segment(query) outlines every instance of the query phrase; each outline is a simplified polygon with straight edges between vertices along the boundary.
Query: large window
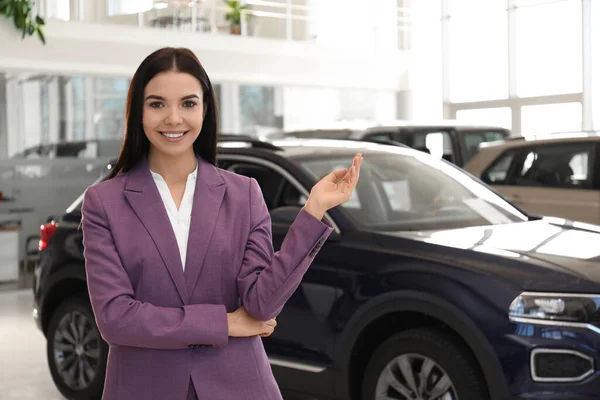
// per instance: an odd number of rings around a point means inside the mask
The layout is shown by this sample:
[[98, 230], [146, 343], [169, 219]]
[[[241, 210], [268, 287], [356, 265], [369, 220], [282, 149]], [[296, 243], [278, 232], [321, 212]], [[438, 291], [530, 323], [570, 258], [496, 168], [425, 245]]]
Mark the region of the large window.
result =
[[[498, 125], [511, 129], [514, 135], [543, 135], [551, 132], [600, 129], [600, 20], [600, 0], [440, 0], [446, 13], [441, 15], [442, 30], [446, 34], [443, 47], [444, 67], [444, 117], [480, 124]], [[592, 66], [584, 65], [583, 47], [592, 49]], [[591, 5], [591, 22], [589, 10]]]
[[517, 87], [518, 96], [523, 97], [580, 92], [582, 88], [582, 13], [581, 0], [566, 0], [533, 6], [516, 8], [516, 31], [518, 39], [516, 43]]
[[245, 133], [254, 133], [266, 128], [277, 128], [275, 113], [275, 88], [263, 86], [240, 86], [239, 90], [241, 119], [241, 130]]
[[452, 2], [456, 7], [456, 12], [450, 15], [449, 24], [449, 60], [450, 94], [452, 102], [460, 102], [508, 98], [508, 38], [506, 33], [507, 19], [507, 11], [499, 6], [502, 2], [495, 1], [493, 6], [488, 7], [488, 1], [485, 8], [475, 2], [467, 2], [473, 9], [464, 11], [461, 6], [465, 2]]
[[582, 129], [582, 107], [581, 103], [563, 103], [561, 104], [551, 104], [527, 106], [522, 108], [522, 122], [521, 131], [524, 137], [534, 135], [539, 136], [557, 132], [574, 132]]
[[93, 80], [93, 89], [95, 101], [94, 108], [93, 122], [95, 129], [94, 134], [96, 138], [105, 139], [119, 138], [123, 137], [125, 126], [125, 114], [126, 100], [129, 83], [129, 79], [119, 78], [97, 78]]

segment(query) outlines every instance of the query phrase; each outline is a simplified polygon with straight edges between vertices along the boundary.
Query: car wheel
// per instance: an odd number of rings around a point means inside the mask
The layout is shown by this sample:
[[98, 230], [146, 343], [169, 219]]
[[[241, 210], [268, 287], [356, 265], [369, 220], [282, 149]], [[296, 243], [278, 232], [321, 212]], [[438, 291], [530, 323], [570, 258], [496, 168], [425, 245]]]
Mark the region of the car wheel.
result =
[[394, 335], [378, 347], [368, 363], [362, 386], [362, 400], [485, 400], [489, 398], [484, 380], [475, 361], [466, 348], [451, 337], [439, 331], [427, 328], [408, 330]]
[[103, 340], [97, 327], [89, 301], [79, 297], [74, 297], [63, 301], [51, 317], [47, 334], [47, 358], [52, 377], [58, 389], [67, 399], [82, 400], [101, 399], [103, 390], [108, 350], [108, 346]]

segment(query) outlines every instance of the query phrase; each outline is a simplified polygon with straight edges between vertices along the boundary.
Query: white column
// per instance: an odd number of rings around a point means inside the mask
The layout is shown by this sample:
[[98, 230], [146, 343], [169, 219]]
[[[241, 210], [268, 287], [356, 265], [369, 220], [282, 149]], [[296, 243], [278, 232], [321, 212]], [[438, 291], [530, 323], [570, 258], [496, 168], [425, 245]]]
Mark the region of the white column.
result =
[[56, 78], [48, 82], [48, 91], [49, 121], [48, 125], [49, 133], [48, 135], [50, 143], [57, 142], [59, 137], [60, 117], [60, 100], [59, 96], [58, 79]]
[[584, 131], [589, 131], [593, 129], [593, 104], [595, 99], [593, 97], [593, 87], [592, 78], [593, 80], [592, 55], [593, 51], [592, 46], [592, 9], [591, 0], [582, 0], [582, 19], [583, 69], [582, 73], [583, 81], [582, 127]]
[[21, 91], [18, 82], [18, 78], [14, 75], [6, 80], [6, 91], [7, 105], [6, 103], [7, 114], [6, 125], [8, 134], [7, 137], [8, 158], [23, 150], [23, 138], [20, 115], [19, 114], [21, 110]]
[[93, 78], [87, 77], [86, 76], [84, 86], [85, 84], [84, 94], [85, 92], [85, 140], [90, 140], [95, 138], [94, 114], [95, 112], [95, 89], [94, 82]]
[[274, 87], [274, 113], [277, 123], [277, 128], [283, 128], [285, 122], [284, 119], [284, 90], [282, 85], [278, 85]]
[[509, 101], [512, 105], [511, 107], [512, 127], [511, 134], [514, 136], [520, 136], [521, 128], [521, 107], [518, 101], [518, 96], [517, 87], [518, 83], [517, 72], [517, 32], [516, 23], [517, 11], [516, 0], [507, 0], [507, 19], [508, 41], [508, 68], [509, 74], [508, 78], [509, 82]]
[[402, 90], [397, 92], [396, 97], [396, 118], [402, 120], [410, 120], [414, 119], [413, 102], [413, 94], [412, 90], [406, 89], [408, 90]]
[[225, 82], [221, 84], [221, 107], [220, 111], [221, 115], [221, 132], [225, 134], [240, 133], [241, 131], [241, 114], [240, 107], [239, 84], [231, 82]]
[[7, 94], [6, 75], [0, 72], [0, 159], [8, 158], [8, 109]]
[[74, 141], [74, 136], [73, 127], [75, 118], [74, 111], [74, 93], [72, 81], [69, 80], [65, 87], [65, 97], [64, 101], [66, 121], [65, 122], [65, 126], [66, 130], [65, 135], [65, 141]]
[[21, 100], [19, 103], [21, 110], [20, 114], [22, 125], [23, 144], [24, 148], [35, 146], [41, 143], [41, 104], [40, 100], [41, 96], [41, 88], [38, 80], [23, 81], [20, 86], [21, 92]]
[[[444, 19], [442, 25], [439, 18], [446, 13], [447, 2], [441, 3], [445, 7], [436, 6], [431, 2], [416, 1], [412, 3], [411, 14], [411, 24], [412, 28], [411, 37], [412, 47], [410, 53], [410, 60], [405, 85], [400, 86], [401, 91], [406, 88], [409, 92], [404, 95], [405, 101], [410, 101], [410, 116], [415, 119], [424, 120], [432, 120], [451, 117], [445, 114], [444, 104], [449, 104], [450, 100], [448, 71], [449, 55], [447, 51], [448, 43], [448, 20]], [[422, 68], [425, 64], [429, 68]]]

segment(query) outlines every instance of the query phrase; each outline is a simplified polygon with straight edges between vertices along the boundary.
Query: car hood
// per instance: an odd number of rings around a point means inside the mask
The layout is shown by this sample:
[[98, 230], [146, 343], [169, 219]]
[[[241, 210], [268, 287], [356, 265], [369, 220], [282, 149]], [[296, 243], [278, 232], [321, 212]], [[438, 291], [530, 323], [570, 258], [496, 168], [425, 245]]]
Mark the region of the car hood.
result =
[[[447, 230], [387, 232], [378, 236], [380, 244], [393, 246], [394, 238], [403, 238], [458, 249], [447, 254], [446, 259], [458, 259], [469, 264], [489, 267], [488, 263], [477, 263], [478, 258], [489, 260], [490, 256], [502, 261], [502, 267], [510, 266], [504, 269], [498, 268], [498, 273], [512, 276], [531, 289], [556, 285], [556, 279], [567, 279], [561, 283], [567, 287], [569, 283], [586, 281], [593, 284], [593, 288], [600, 289], [600, 247], [600, 226], [581, 223], [555, 218], [543, 218], [535, 221], [489, 226], [481, 226]], [[444, 251], [440, 249], [438, 258], [444, 258]]]

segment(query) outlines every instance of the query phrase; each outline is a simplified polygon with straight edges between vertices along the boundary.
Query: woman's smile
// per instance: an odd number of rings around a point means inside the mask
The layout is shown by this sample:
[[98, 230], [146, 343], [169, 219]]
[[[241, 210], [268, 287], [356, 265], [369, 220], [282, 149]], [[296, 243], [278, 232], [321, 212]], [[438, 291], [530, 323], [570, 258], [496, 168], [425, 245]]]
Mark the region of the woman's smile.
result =
[[190, 131], [188, 130], [184, 131], [161, 131], [159, 132], [167, 141], [172, 142], [176, 142], [181, 141], [185, 134], [186, 134]]

